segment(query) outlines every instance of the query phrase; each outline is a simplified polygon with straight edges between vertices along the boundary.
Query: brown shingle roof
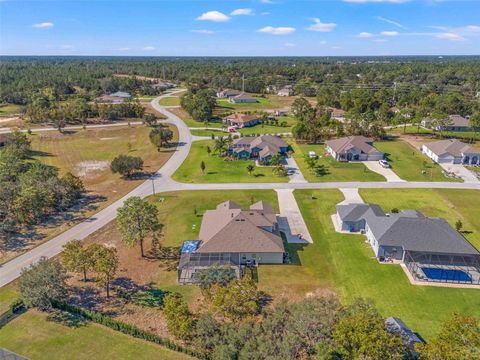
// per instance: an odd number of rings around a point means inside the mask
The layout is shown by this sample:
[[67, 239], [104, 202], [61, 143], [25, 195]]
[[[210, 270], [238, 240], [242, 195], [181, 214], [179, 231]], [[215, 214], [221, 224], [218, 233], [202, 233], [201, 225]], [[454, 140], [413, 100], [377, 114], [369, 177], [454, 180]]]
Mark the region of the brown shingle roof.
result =
[[203, 217], [199, 237], [202, 243], [197, 252], [284, 252], [282, 239], [278, 236], [263, 229], [274, 226], [277, 220], [273, 207], [261, 201], [254, 204], [249, 209], [245, 210], [240, 209], [239, 205], [231, 201], [227, 201], [218, 205], [216, 210], [210, 210], [205, 213]]
[[247, 123], [254, 120], [258, 120], [259, 119], [258, 116], [254, 115], [250, 115], [239, 113], [235, 113], [226, 117], [225, 119], [241, 123]]
[[351, 136], [327, 141], [326, 144], [330, 148], [337, 153], [344, 153], [353, 148], [358, 148], [364, 153], [368, 154], [381, 153], [377, 149], [369, 144], [373, 143], [373, 139], [362, 136]]
[[469, 125], [469, 120], [465, 118], [460, 115], [450, 115], [449, 118], [451, 122], [450, 126], [461, 127], [468, 127]]

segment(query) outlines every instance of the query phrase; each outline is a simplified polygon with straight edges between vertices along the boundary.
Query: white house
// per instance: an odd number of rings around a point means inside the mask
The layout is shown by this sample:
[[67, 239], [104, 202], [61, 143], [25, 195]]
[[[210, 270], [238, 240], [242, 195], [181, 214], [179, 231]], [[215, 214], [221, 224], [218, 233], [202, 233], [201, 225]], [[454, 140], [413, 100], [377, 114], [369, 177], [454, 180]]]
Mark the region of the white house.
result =
[[480, 151], [479, 151], [464, 143], [456, 139], [448, 139], [444, 140], [428, 143], [422, 145], [422, 152], [434, 161], [434, 162], [444, 164], [463, 164], [476, 165], [480, 164]]

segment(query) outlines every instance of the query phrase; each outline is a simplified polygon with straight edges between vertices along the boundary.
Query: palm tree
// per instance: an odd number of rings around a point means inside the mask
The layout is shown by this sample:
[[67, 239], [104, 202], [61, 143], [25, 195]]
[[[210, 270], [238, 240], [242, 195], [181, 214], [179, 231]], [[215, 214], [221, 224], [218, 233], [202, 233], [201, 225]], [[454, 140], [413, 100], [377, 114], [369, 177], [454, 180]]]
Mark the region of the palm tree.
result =
[[227, 150], [227, 139], [222, 136], [219, 136], [215, 141], [214, 149], [220, 156], [224, 156]]
[[474, 138], [472, 138], [472, 143], [475, 141], [473, 140], [477, 138], [477, 133], [480, 128], [480, 113], [478, 112], [477, 112], [473, 114], [470, 120], [470, 126], [472, 129], [474, 133]]
[[255, 167], [251, 164], [249, 164], [246, 168], [249, 175], [251, 175], [255, 169]]
[[206, 175], [205, 174], [206, 165], [204, 161], [201, 161], [200, 167], [202, 172], [202, 175]]

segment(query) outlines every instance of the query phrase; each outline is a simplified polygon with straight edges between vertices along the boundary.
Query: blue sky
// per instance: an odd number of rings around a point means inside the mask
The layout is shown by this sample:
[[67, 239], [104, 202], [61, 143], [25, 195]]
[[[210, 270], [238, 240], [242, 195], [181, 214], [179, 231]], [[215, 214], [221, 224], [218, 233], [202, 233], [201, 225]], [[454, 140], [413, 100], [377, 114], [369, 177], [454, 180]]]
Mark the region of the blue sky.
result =
[[407, 55], [453, 54], [480, 55], [480, 0], [311, 0], [307, 1], [269, 0], [234, 1], [184, 0], [118, 0], [44, 1], [0, 0], [0, 55], [111, 55], [176, 56], [280, 56]]

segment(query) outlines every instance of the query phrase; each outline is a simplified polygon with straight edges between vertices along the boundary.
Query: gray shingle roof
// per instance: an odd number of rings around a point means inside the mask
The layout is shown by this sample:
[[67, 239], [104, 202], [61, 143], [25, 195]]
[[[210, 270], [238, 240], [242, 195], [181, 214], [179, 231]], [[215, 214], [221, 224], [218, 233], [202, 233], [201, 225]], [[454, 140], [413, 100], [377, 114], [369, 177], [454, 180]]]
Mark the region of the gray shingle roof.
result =
[[438, 156], [446, 155], [450, 155], [456, 157], [460, 157], [467, 153], [480, 153], [480, 151], [476, 150], [470, 146], [462, 142], [457, 139], [445, 139], [447, 140], [442, 140], [424, 144], [424, 146]]
[[421, 212], [414, 210], [408, 210], [395, 214], [386, 215], [378, 205], [354, 204], [348, 205], [337, 205], [337, 211], [342, 221], [354, 221], [365, 220], [372, 233], [380, 245], [387, 246], [401, 246], [404, 250], [413, 251], [453, 254], [469, 254], [480, 255], [478, 251], [457, 231], [444, 219], [438, 218], [427, 218]]

